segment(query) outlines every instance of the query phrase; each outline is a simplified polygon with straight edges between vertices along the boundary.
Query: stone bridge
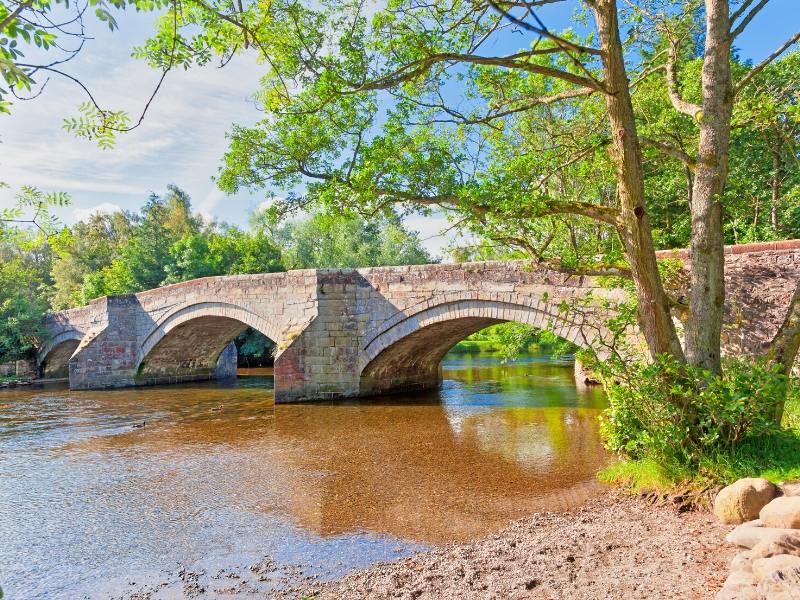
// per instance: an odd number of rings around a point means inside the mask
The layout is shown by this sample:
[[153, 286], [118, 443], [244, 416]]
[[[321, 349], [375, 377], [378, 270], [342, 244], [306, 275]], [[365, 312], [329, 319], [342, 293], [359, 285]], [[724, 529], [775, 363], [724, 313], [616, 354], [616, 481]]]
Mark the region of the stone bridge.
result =
[[[440, 381], [440, 360], [453, 345], [475, 331], [496, 323], [514, 320], [548, 330], [582, 347], [607, 340], [606, 319], [614, 313], [613, 304], [625, 298], [624, 290], [605, 287], [597, 278], [571, 276], [531, 266], [530, 261], [494, 262], [331, 270], [304, 270], [281, 273], [209, 277], [130, 295], [99, 298], [87, 306], [52, 314], [46, 322], [51, 335], [38, 354], [39, 372], [46, 377], [69, 376], [70, 388], [89, 389], [173, 383], [235, 375], [236, 353], [230, 341], [250, 326], [275, 341], [275, 397], [278, 402], [342, 398], [437, 387]], [[800, 240], [726, 248], [727, 318], [724, 346], [728, 353], [759, 353], [778, 329], [795, 286], [800, 282]], [[685, 252], [660, 252], [662, 258], [686, 258]]]

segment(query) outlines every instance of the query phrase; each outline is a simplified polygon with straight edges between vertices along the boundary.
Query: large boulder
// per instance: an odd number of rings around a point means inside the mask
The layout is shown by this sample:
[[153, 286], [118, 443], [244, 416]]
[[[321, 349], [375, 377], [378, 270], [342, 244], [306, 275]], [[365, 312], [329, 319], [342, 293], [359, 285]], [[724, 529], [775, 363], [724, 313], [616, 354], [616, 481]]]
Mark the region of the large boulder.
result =
[[788, 571], [796, 568], [800, 569], [800, 556], [782, 555], [774, 556], [767, 558], [763, 558], [752, 560], [752, 573], [759, 582], [766, 577], [777, 571]]
[[717, 593], [714, 600], [762, 600], [756, 588], [758, 582], [756, 581], [752, 572], [752, 565], [750, 559], [750, 551], [738, 553], [731, 562], [729, 574], [721, 589]]
[[784, 496], [776, 498], [763, 507], [759, 513], [759, 517], [765, 527], [800, 529], [800, 496]]
[[772, 572], [764, 577], [758, 585], [758, 591], [760, 598], [768, 600], [800, 600], [800, 568], [796, 568], [780, 569]]
[[758, 518], [760, 510], [771, 501], [777, 495], [777, 487], [767, 480], [760, 478], [744, 478], [722, 489], [716, 497], [714, 504], [714, 512], [721, 522], [727, 524], [740, 524]]
[[737, 526], [726, 536], [726, 540], [730, 543], [745, 548], [754, 548], [758, 543], [774, 541], [784, 535], [793, 535], [798, 532], [793, 529], [770, 528], [761, 526], [755, 526], [748, 523]]
[[766, 539], [753, 546], [750, 555], [752, 559], [768, 558], [774, 556], [786, 554], [787, 555], [800, 556], [800, 530], [795, 534], [782, 534], [772, 539]]
[[800, 480], [796, 481], [786, 482], [780, 485], [781, 491], [784, 496], [800, 496]]

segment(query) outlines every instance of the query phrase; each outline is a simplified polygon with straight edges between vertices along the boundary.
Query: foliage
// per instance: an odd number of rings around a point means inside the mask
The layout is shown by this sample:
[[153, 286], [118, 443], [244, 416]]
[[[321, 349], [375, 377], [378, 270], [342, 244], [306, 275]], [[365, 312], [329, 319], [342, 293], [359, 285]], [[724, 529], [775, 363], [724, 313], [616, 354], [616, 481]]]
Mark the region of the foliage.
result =
[[[664, 477], [675, 480], [700, 476], [713, 480], [726, 480], [734, 475], [762, 471], [784, 462], [780, 455], [798, 446], [796, 441], [787, 446], [784, 441], [800, 436], [800, 430], [780, 429], [773, 417], [786, 397], [788, 380], [775, 369], [758, 360], [732, 359], [727, 362], [723, 375], [715, 376], [698, 368], [680, 364], [664, 355], [651, 364], [615, 365], [607, 363], [599, 366], [608, 394], [610, 406], [602, 418], [601, 431], [608, 448], [635, 463], [656, 465]], [[618, 474], [626, 469], [616, 466]]]
[[[407, 231], [396, 216], [379, 217], [368, 221], [354, 216], [315, 213], [302, 220], [287, 223], [275, 230], [273, 235], [277, 244], [281, 247], [284, 265], [289, 269], [318, 268], [353, 268], [369, 266], [383, 266], [432, 263], [431, 258], [422, 246], [417, 234]], [[265, 222], [267, 214], [256, 214], [253, 224], [261, 231], [268, 226]]]
[[538, 329], [524, 323], [512, 322], [505, 322], [485, 328], [469, 336], [454, 348], [454, 352], [467, 352], [480, 351], [498, 353], [504, 362], [517, 360], [523, 353], [533, 348], [538, 348], [549, 352], [554, 356], [560, 356], [573, 353], [577, 350], [574, 345], [559, 337], [547, 330]]
[[185, 235], [174, 243], [170, 252], [169, 261], [164, 268], [167, 276], [162, 283], [167, 284], [215, 275], [269, 272], [283, 270], [280, 251], [273, 241], [263, 232], [252, 234], [246, 233], [234, 227], [229, 227], [222, 231], [199, 232]]
[[81, 221], [64, 230], [54, 247], [57, 257], [52, 268], [52, 276], [54, 284], [53, 308], [58, 310], [83, 304], [88, 300], [83, 288], [85, 280], [88, 276], [107, 267], [120, 256], [122, 250], [128, 243], [133, 225], [129, 216], [121, 211], [110, 214], [93, 214], [85, 221]]
[[[129, 119], [125, 112], [106, 109], [99, 105], [85, 83], [80, 80], [77, 73], [70, 73], [68, 63], [80, 55], [87, 42], [92, 39], [87, 30], [88, 16], [92, 14], [112, 31], [119, 28], [114, 12], [131, 7], [138, 11], [154, 11], [170, 4], [161, 0], [80, 0], [71, 2], [67, 0], [13, 0], [0, 5], [0, 71], [4, 84], [0, 89], [0, 113], [10, 113], [13, 98], [23, 100], [33, 99], [43, 92], [50, 77], [62, 77], [78, 85], [88, 98], [79, 108], [79, 117], [66, 119], [64, 124], [66, 129], [86, 138], [96, 140], [101, 147], [113, 146], [115, 132], [130, 130]], [[170, 54], [173, 63], [178, 58]]]
[[[44, 336], [43, 317], [47, 309], [47, 301], [40, 295], [39, 274], [36, 270], [24, 264], [24, 259], [17, 257], [10, 260], [3, 260], [0, 264], [0, 363], [27, 358]], [[5, 248], [2, 253], [6, 254]]]
[[0, 214], [0, 363], [27, 358], [45, 336], [43, 317], [48, 308], [49, 293], [51, 282], [50, 277], [53, 255], [49, 241], [57, 239], [57, 222], [50, 212], [51, 207], [65, 205], [70, 200], [62, 194], [47, 194], [33, 188], [24, 188], [17, 198], [17, 206]]

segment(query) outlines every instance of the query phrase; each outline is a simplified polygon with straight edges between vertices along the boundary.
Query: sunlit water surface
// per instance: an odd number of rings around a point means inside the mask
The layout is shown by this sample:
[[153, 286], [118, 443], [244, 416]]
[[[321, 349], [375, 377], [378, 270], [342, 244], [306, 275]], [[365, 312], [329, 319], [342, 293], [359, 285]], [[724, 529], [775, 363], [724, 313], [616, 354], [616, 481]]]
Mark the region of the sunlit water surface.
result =
[[58, 387], [0, 391], [0, 582], [8, 598], [128, 598], [144, 589], [157, 597], [223, 597], [230, 592], [261, 594], [308, 577], [331, 578], [379, 560], [394, 559], [430, 545], [478, 537], [536, 510], [566, 510], [599, 491], [593, 475], [606, 458], [598, 437], [597, 416], [605, 401], [600, 389], [576, 390], [571, 363], [533, 354], [507, 366], [491, 355], [448, 355], [444, 361], [444, 386], [439, 393], [335, 404], [274, 405], [269, 370], [244, 371], [235, 385], [204, 384], [82, 393]]

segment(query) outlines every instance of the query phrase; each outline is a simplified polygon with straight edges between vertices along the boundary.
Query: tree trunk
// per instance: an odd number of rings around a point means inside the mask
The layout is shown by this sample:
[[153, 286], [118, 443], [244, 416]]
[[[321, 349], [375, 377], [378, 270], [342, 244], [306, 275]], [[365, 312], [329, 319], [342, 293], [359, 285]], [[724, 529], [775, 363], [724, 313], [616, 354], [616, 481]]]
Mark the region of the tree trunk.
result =
[[706, 41], [702, 72], [702, 112], [699, 116], [700, 126], [699, 151], [692, 198], [691, 267], [689, 317], [686, 327], [686, 352], [689, 363], [716, 373], [721, 373], [720, 340], [722, 327], [725, 291], [724, 284], [724, 254], [722, 220], [722, 198], [728, 173], [728, 156], [733, 97], [730, 64], [731, 43], [728, 0], [706, 0]]
[[781, 168], [781, 151], [782, 149], [780, 136], [776, 129], [775, 136], [775, 141], [772, 147], [772, 162], [771, 201], [771, 224], [773, 232], [777, 232], [779, 227], [778, 220], [778, 205], [780, 200], [781, 186], [780, 174]]
[[615, 175], [622, 219], [619, 229], [630, 264], [637, 293], [639, 326], [647, 342], [651, 356], [666, 353], [683, 362], [684, 356], [671, 316], [669, 303], [663, 288], [657, 265], [651, 230], [645, 204], [644, 181], [641, 152], [630, 94], [619, 30], [616, 0], [598, 0], [593, 6], [600, 39], [606, 89], [605, 96], [612, 140], [611, 152], [615, 165]]

